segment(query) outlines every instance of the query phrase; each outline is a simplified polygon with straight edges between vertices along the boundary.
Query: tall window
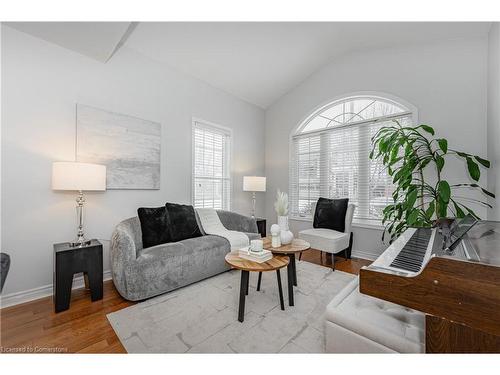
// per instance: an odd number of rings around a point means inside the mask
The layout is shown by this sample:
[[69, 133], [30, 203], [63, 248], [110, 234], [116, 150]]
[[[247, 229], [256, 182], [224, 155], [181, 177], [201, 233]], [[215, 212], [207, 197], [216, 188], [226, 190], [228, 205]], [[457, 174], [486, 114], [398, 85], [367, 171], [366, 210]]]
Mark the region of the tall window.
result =
[[231, 131], [226, 129], [199, 121], [193, 121], [193, 188], [193, 206], [199, 208], [208, 207], [218, 209], [230, 210], [231, 202], [231, 175], [230, 171], [231, 155]]
[[393, 124], [392, 120], [397, 120], [403, 124], [412, 124], [412, 112], [402, 105], [386, 98], [366, 96], [358, 96], [343, 99], [332, 103], [310, 116], [292, 137], [290, 172], [290, 192], [291, 216], [295, 218], [312, 218], [312, 205], [319, 197], [334, 198], [347, 198], [356, 205], [355, 217], [361, 219], [381, 219], [384, 206], [391, 202], [394, 189], [391, 179], [380, 160], [370, 160], [371, 138], [381, 127]]

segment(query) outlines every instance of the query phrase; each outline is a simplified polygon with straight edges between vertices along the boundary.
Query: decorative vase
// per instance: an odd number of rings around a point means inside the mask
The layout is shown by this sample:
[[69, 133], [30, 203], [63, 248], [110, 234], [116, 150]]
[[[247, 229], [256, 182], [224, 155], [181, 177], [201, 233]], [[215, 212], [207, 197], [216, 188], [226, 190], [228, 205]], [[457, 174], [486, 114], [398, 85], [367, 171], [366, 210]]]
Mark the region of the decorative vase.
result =
[[277, 248], [281, 246], [280, 232], [281, 230], [278, 224], [273, 224], [270, 229], [272, 238], [272, 246], [273, 248]]
[[284, 245], [291, 243], [293, 239], [293, 234], [289, 229], [288, 220], [288, 216], [278, 216], [278, 224], [281, 230], [280, 232], [280, 236], [281, 244]]

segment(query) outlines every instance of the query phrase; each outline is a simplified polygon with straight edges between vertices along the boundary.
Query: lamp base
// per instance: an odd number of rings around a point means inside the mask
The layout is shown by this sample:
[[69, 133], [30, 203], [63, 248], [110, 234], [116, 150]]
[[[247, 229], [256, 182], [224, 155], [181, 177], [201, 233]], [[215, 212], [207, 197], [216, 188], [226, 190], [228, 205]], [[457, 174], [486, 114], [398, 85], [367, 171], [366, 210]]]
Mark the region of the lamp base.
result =
[[83, 235], [81, 236], [77, 236], [79, 237], [75, 240], [69, 243], [71, 247], [82, 247], [90, 245], [91, 241], [92, 240], [87, 240]]
[[85, 201], [82, 191], [79, 191], [78, 196], [76, 200], [77, 204], [77, 215], [79, 224], [78, 226], [77, 239], [69, 244], [72, 247], [81, 247], [89, 245], [91, 241], [86, 239], [84, 234], [83, 227], [83, 209]]
[[251, 217], [255, 219], [256, 218], [255, 214], [256, 206], [256, 193], [254, 192], [252, 192], [252, 210]]

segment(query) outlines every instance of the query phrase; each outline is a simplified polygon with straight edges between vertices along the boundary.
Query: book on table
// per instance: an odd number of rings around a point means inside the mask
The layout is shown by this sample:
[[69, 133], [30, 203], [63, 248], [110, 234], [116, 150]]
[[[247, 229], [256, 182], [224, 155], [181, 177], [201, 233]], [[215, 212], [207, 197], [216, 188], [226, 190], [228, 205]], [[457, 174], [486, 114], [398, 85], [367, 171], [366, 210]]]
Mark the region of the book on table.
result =
[[241, 249], [238, 251], [238, 255], [242, 258], [253, 261], [258, 263], [262, 263], [272, 259], [273, 256], [271, 251], [267, 250], [263, 250], [259, 252], [254, 252], [250, 250], [246, 246], [246, 248]]

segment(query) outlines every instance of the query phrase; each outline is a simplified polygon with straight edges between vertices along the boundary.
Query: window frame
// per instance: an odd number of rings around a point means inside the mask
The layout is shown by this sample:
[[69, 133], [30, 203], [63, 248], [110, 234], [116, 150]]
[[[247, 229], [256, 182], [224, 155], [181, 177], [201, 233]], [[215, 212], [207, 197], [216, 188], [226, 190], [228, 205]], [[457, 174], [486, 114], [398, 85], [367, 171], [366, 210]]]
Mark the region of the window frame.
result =
[[225, 126], [197, 117], [192, 117], [191, 136], [191, 175], [191, 203], [194, 208], [195, 206], [195, 136], [194, 138], [196, 125], [197, 123], [204, 127], [214, 129], [217, 131], [222, 132], [227, 134], [229, 138], [229, 149], [228, 153], [229, 157], [228, 163], [229, 183], [229, 207], [226, 208], [222, 207], [223, 210], [231, 210], [233, 205], [233, 199], [234, 195], [233, 188], [233, 154], [234, 146], [233, 148], [234, 141], [233, 130], [229, 127]]
[[[399, 118], [405, 116], [410, 117], [413, 124], [418, 124], [418, 109], [412, 104], [394, 95], [382, 92], [368, 91], [361, 91], [337, 96], [319, 105], [301, 120], [291, 131], [289, 135], [289, 150], [288, 154], [289, 165], [288, 180], [289, 196], [291, 196], [293, 183], [292, 178], [293, 174], [292, 170], [294, 157], [294, 139], [298, 136], [310, 136], [324, 132], [327, 132], [334, 127], [328, 127], [305, 132], [301, 131], [306, 127], [310, 121], [323, 112], [332, 107], [356, 99], [373, 99], [388, 102], [392, 102], [396, 105], [407, 109], [408, 110], [400, 113], [353, 122], [336, 126], [334, 128], [338, 129], [342, 127], [355, 126], [361, 126], [365, 123], [374, 123], [387, 120], [393, 118]], [[381, 223], [381, 219], [375, 218], [354, 218], [353, 223], [360, 227], [379, 229], [383, 227]], [[294, 216], [291, 211], [290, 216], [290, 220], [313, 222], [314, 213], [310, 216]]]

